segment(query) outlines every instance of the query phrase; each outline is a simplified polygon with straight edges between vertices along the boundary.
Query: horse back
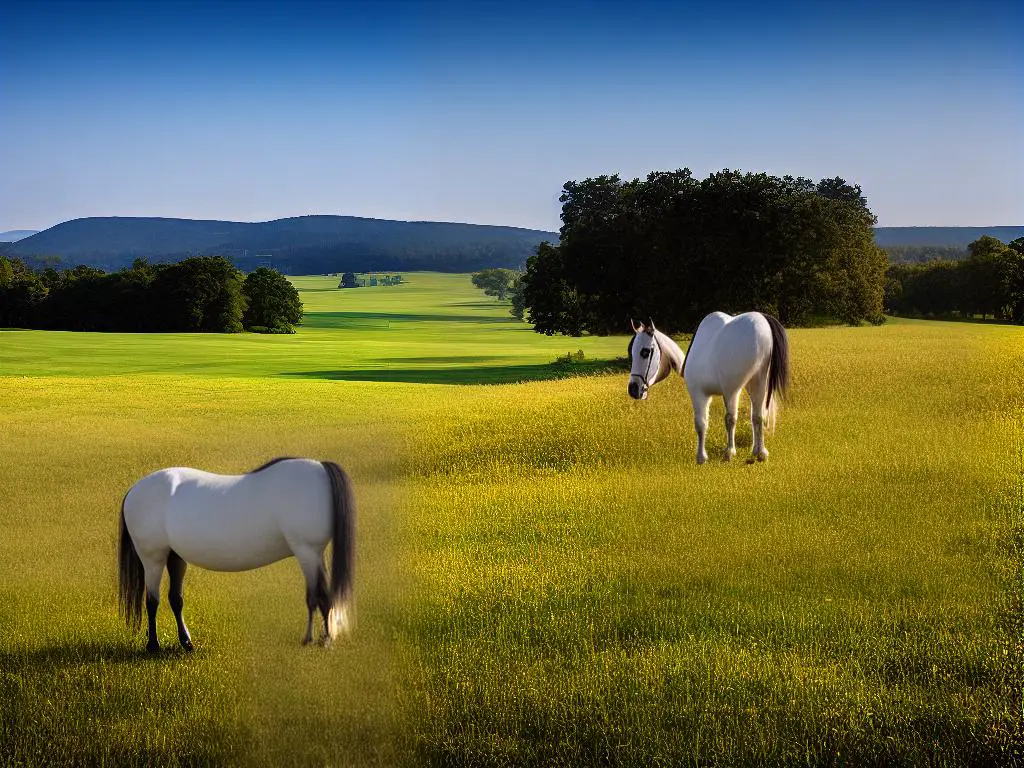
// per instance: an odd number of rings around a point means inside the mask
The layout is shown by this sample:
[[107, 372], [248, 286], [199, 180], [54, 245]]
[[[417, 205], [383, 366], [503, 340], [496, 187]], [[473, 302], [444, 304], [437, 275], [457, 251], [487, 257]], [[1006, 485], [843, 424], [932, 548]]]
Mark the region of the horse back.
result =
[[752, 376], [764, 366], [770, 358], [772, 349], [772, 333], [770, 325], [761, 313], [751, 311], [734, 317], [721, 312], [714, 312], [704, 318], [695, 333], [686, 362], [686, 378], [689, 385], [709, 395], [724, 394], [742, 388]]
[[179, 467], [162, 470], [144, 478], [133, 488], [126, 500], [125, 520], [135, 540], [174, 550], [185, 560], [213, 570], [244, 570], [264, 565], [290, 555], [294, 544], [324, 544], [330, 537], [332, 528], [330, 487], [322, 465], [317, 461], [299, 459], [279, 462], [245, 475], [222, 475], [191, 468]]

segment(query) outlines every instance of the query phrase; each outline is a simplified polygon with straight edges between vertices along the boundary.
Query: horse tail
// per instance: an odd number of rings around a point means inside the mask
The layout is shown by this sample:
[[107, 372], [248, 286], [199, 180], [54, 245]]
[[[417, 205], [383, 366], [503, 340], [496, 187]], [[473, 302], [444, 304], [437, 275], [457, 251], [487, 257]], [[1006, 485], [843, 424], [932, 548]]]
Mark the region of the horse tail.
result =
[[337, 628], [344, 632], [348, 632], [351, 624], [350, 607], [352, 591], [354, 543], [354, 527], [355, 505], [351, 482], [347, 474], [338, 464], [325, 460], [322, 464], [329, 478], [332, 493], [333, 523], [330, 596], [332, 605], [331, 612], [331, 621], [332, 629]]
[[774, 429], [778, 406], [778, 402], [785, 394], [789, 384], [789, 346], [788, 337], [782, 324], [774, 316], [763, 314], [770, 327], [772, 336], [772, 347], [769, 365], [766, 404], [768, 415], [768, 426], [770, 430]]
[[142, 612], [145, 590], [145, 575], [143, 566], [125, 522], [124, 508], [127, 494], [122, 501], [120, 519], [118, 585], [119, 606], [129, 628], [137, 631], [141, 628]]

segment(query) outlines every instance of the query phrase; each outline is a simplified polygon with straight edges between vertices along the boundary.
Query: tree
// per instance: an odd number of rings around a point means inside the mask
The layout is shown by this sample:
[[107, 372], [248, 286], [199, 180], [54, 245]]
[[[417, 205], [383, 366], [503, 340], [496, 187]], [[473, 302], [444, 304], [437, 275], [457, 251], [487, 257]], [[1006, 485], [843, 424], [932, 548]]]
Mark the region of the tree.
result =
[[586, 328], [582, 303], [579, 292], [567, 282], [564, 276], [564, 263], [561, 249], [544, 241], [538, 247], [537, 252], [528, 259], [526, 272], [521, 279], [524, 304], [528, 312], [528, 321], [533, 324], [535, 331], [549, 335], [560, 333], [576, 336], [581, 335]]
[[472, 274], [472, 281], [473, 285], [483, 290], [486, 295], [495, 297], [499, 300], [504, 300], [509, 290], [518, 277], [518, 273], [513, 270], [502, 268], [494, 268], [480, 271]]
[[294, 326], [301, 323], [303, 312], [302, 305], [298, 292], [288, 279], [275, 270], [265, 267], [260, 267], [247, 275], [242, 286], [242, 292], [247, 301], [247, 307], [243, 316], [243, 326], [248, 330], [261, 329], [282, 332], [294, 332]]
[[1011, 281], [1015, 251], [996, 238], [985, 235], [968, 245], [969, 257], [963, 262], [966, 305], [968, 314], [981, 314], [983, 318], [988, 315], [998, 318], [1007, 318], [1012, 314]]
[[510, 313], [512, 317], [521, 322], [524, 321], [526, 309], [525, 296], [523, 291], [524, 283], [522, 279], [523, 273], [518, 273], [516, 280], [509, 289], [508, 296], [511, 302]]
[[47, 296], [48, 290], [39, 276], [27, 267], [21, 259], [15, 258], [0, 257], [0, 327], [36, 328], [40, 310]]
[[10, 287], [14, 279], [14, 275], [13, 262], [6, 257], [0, 257], [0, 290], [2, 290]]
[[242, 330], [242, 319], [245, 308], [245, 300], [241, 290], [243, 275], [226, 258], [218, 256], [190, 257], [160, 270], [153, 281], [155, 323], [160, 330], [177, 331], [238, 332]]
[[344, 272], [339, 288], [352, 288], [359, 287], [355, 273], [351, 272]]
[[1013, 323], [1024, 324], [1024, 237], [1009, 242], [1008, 248], [1012, 253], [1007, 254], [1008, 267], [1006, 276], [1007, 292], [1009, 300], [1009, 316]]
[[697, 181], [687, 168], [623, 182], [616, 174], [565, 183], [560, 197], [563, 223], [558, 246], [545, 244], [528, 260], [523, 289], [526, 310], [539, 333], [618, 333], [631, 317], [656, 316], [659, 327], [669, 331], [692, 331], [703, 316], [715, 309], [735, 313], [754, 309], [772, 313], [789, 325], [805, 324], [825, 315], [854, 323], [868, 320], [880, 323], [887, 264], [885, 254], [874, 245], [873, 216], [859, 187], [837, 177], [815, 183], [808, 179], [724, 170]]

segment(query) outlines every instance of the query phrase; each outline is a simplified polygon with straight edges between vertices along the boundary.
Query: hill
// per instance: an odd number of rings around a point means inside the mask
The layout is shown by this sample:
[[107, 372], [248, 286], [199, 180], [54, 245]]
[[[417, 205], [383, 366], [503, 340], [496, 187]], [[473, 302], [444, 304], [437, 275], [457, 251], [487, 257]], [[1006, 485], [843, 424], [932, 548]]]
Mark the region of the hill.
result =
[[[153, 261], [176, 261], [190, 255], [225, 255], [245, 271], [267, 263], [288, 274], [319, 274], [346, 271], [415, 271], [467, 272], [489, 267], [521, 267], [540, 241], [558, 242], [558, 233], [512, 227], [435, 222], [411, 222], [343, 216], [305, 216], [253, 223], [165, 218], [97, 217], [72, 220], [33, 234], [31, 230], [14, 230], [0, 234], [4, 252], [36, 265], [53, 262], [57, 256], [64, 265], [88, 264], [108, 270], [121, 269], [140, 256]], [[930, 248], [959, 249], [955, 257], [964, 256], [968, 244], [986, 233], [1005, 242], [1024, 236], [1024, 226], [996, 226], [988, 227], [876, 227], [876, 243], [885, 249]], [[896, 260], [919, 260], [915, 254], [889, 253]]]
[[0, 243], [10, 243], [18, 241], [33, 235], [37, 233], [37, 230], [12, 230], [8, 231], [0, 232]]
[[965, 248], [969, 244], [984, 235], [995, 237], [1005, 243], [1024, 236], [1024, 226], [992, 226], [988, 227], [875, 227], [875, 238], [877, 245], [883, 248], [895, 246], [932, 246]]
[[245, 270], [267, 263], [288, 274], [318, 274], [343, 271], [400, 271], [427, 270], [465, 272], [488, 267], [520, 267], [542, 240], [558, 241], [556, 233], [510, 227], [436, 222], [409, 222], [342, 216], [307, 216], [253, 223], [163, 218], [108, 217], [83, 218], [65, 222], [6, 247], [5, 252], [22, 257], [59, 257], [64, 264], [87, 264], [110, 270], [126, 266], [139, 256], [154, 261], [175, 261], [191, 255], [224, 255]]

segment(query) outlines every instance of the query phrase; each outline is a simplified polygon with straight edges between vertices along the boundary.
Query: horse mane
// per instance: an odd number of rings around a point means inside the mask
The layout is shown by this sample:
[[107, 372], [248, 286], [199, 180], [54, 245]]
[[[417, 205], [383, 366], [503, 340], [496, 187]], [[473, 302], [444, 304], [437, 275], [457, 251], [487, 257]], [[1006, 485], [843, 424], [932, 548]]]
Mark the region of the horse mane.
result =
[[680, 376], [684, 377], [686, 361], [689, 359], [690, 352], [696, 335], [695, 331], [691, 336], [686, 350], [684, 354], [683, 364], [680, 372]]
[[685, 364], [685, 357], [681, 349], [677, 343], [666, 334], [659, 331], [655, 330], [655, 337], [669, 361], [670, 367], [681, 376], [683, 368]]
[[297, 457], [285, 456], [275, 458], [252, 470], [247, 474], [254, 474], [262, 471], [280, 462], [294, 459]]

